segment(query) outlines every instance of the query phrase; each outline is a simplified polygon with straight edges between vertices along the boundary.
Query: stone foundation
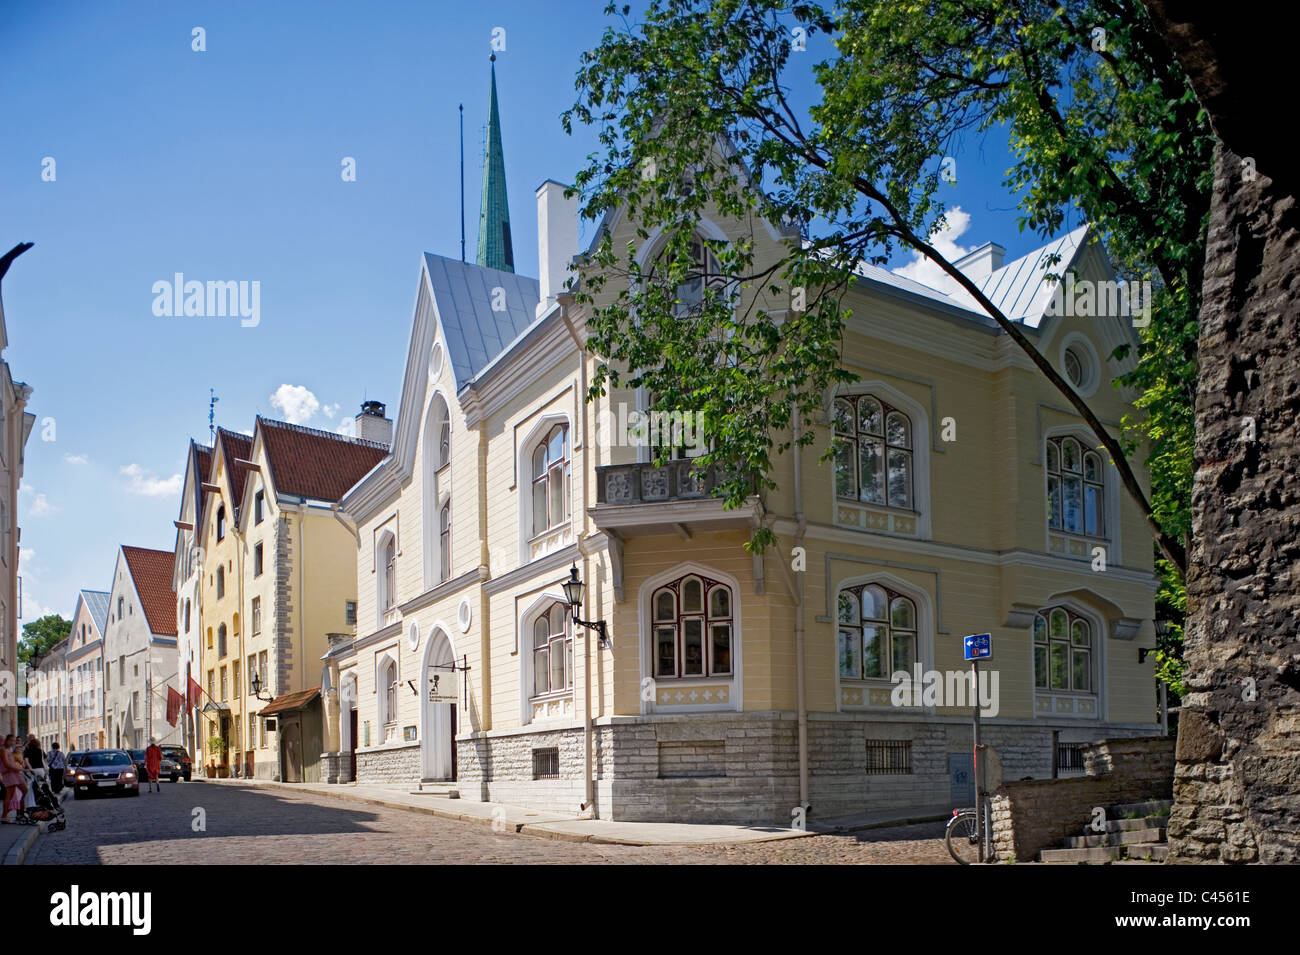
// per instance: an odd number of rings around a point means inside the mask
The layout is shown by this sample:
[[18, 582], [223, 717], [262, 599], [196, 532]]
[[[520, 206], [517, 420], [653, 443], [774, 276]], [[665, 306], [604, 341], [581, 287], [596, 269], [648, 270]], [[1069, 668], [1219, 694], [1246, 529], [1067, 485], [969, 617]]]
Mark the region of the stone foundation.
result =
[[413, 745], [378, 747], [367, 749], [357, 749], [357, 783], [415, 783], [421, 779], [421, 755], [418, 743]]
[[321, 776], [324, 783], [334, 784], [351, 782], [351, 770], [349, 754], [338, 752], [322, 752], [321, 757]]
[[[797, 720], [788, 713], [719, 714], [619, 717], [595, 727], [593, 762], [598, 817], [611, 820], [788, 825], [799, 802]], [[948, 756], [967, 757], [972, 747], [969, 722], [884, 720], [873, 715], [815, 714], [808, 721], [810, 819], [825, 819], [869, 811], [967, 805], [971, 799], [962, 789], [954, 790]], [[582, 726], [569, 726], [471, 734], [457, 738], [458, 783], [462, 798], [506, 803], [561, 812], [575, 812], [585, 796]], [[984, 723], [981, 738], [999, 753], [1004, 779], [1052, 777], [1054, 729], [1065, 741], [1081, 741], [1102, 736], [1148, 735], [1149, 729]], [[909, 772], [867, 773], [866, 740], [894, 742], [907, 760]], [[555, 750], [558, 760], [556, 778], [534, 778], [534, 752], [538, 750]], [[358, 774], [365, 780], [358, 753]]]

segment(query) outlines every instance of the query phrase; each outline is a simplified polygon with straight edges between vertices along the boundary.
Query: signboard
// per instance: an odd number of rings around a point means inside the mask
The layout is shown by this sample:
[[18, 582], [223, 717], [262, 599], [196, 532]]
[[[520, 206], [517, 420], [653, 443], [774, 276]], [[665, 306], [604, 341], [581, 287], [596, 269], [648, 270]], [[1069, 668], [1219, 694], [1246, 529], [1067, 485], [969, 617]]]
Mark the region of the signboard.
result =
[[991, 657], [991, 634], [970, 635], [965, 637], [963, 642], [964, 650], [964, 660], [969, 661], [984, 659]]
[[428, 703], [448, 703], [455, 704], [459, 702], [459, 694], [454, 672], [440, 672], [435, 670], [428, 675], [426, 692]]

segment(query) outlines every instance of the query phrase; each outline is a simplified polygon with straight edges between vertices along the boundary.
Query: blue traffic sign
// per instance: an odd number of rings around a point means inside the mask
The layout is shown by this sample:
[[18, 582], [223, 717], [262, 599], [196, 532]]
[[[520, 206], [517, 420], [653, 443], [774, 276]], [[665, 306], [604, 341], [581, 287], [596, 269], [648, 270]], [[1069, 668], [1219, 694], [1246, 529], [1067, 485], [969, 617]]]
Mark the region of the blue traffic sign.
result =
[[991, 657], [991, 634], [986, 634], [969, 635], [964, 638], [964, 658], [968, 661], [977, 660]]

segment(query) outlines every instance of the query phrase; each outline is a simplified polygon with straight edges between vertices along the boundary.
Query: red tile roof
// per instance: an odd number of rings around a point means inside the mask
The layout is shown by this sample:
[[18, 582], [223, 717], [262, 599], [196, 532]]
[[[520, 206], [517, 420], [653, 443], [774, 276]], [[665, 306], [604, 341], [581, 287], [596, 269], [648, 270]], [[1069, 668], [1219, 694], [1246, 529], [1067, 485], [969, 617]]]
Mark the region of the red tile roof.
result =
[[266, 448], [271, 474], [266, 477], [278, 494], [310, 498], [315, 500], [336, 502], [367, 473], [387, 455], [388, 447], [382, 444], [259, 417], [257, 421]]
[[176, 621], [176, 596], [172, 586], [175, 552], [141, 548], [123, 545], [122, 549], [152, 633], [173, 635], [177, 634]]
[[232, 523], [237, 519], [247, 477], [249, 470], [248, 466], [236, 464], [237, 459], [248, 460], [251, 454], [252, 438], [241, 433], [218, 428], [217, 433], [218, 444], [224, 451], [232, 497], [231, 506], [234, 512], [229, 516]]

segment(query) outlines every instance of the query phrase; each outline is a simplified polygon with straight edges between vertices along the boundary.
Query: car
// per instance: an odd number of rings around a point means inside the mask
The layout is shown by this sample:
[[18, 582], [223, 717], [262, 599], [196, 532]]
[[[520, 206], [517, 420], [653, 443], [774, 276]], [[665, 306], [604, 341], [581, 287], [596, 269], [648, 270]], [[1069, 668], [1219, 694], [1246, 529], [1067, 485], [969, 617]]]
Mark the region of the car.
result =
[[110, 793], [120, 793], [139, 796], [139, 777], [131, 756], [127, 751], [118, 749], [90, 750], [83, 754], [66, 782], [79, 799]]
[[[170, 759], [176, 763], [180, 774], [187, 782], [192, 780], [192, 760], [188, 752], [184, 747], [176, 745], [165, 745], [161, 747], [164, 758]], [[171, 776], [172, 783], [177, 781], [177, 776]]]
[[[166, 778], [175, 783], [181, 774], [181, 768], [175, 761], [167, 756], [164, 749], [160, 764], [159, 779]], [[139, 780], [147, 783], [149, 779], [147, 767], [146, 750], [141, 749], [128, 751], [136, 767], [137, 776]]]

